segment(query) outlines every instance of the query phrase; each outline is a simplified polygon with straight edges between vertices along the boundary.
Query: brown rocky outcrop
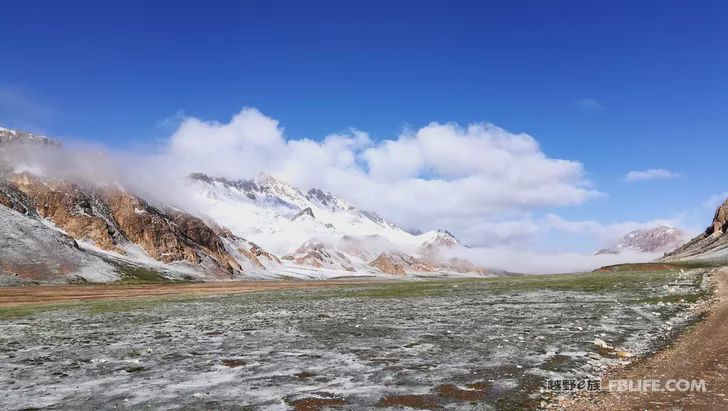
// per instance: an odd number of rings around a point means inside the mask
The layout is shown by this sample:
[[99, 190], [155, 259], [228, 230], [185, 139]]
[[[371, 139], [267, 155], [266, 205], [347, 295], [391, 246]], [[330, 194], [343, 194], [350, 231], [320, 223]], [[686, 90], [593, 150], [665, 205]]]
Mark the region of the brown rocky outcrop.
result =
[[665, 256], [659, 260], [670, 261], [686, 259], [719, 259], [724, 260], [728, 254], [728, 198], [724, 203], [717, 208], [711, 223], [704, 232], [691, 240], [686, 244], [676, 250], [665, 255]]
[[6, 207], [25, 215], [37, 217], [37, 213], [32, 205], [29, 197], [22, 191], [18, 190], [16, 186], [4, 180], [0, 180], [0, 204]]
[[283, 257], [283, 259], [288, 260], [300, 265], [304, 265], [319, 268], [343, 269], [347, 271], [355, 271], [351, 261], [342, 251], [335, 249], [331, 249], [321, 242], [314, 241], [310, 241], [305, 243], [294, 253]]
[[226, 250], [222, 242], [212, 229], [201, 220], [188, 214], [178, 211], [170, 211], [166, 213], [150, 205], [143, 200], [129, 193], [116, 189], [108, 189], [105, 198], [113, 219], [128, 239], [143, 248], [151, 257], [164, 262], [186, 261], [193, 264], [201, 264], [205, 258], [211, 258], [216, 266], [225, 271], [231, 273], [242, 268]]
[[404, 276], [406, 274], [403, 265], [400, 263], [395, 262], [393, 257], [386, 253], [381, 253], [375, 260], [370, 263], [371, 266], [376, 268], [381, 271], [388, 274]]
[[434, 273], [439, 272], [451, 272], [465, 274], [472, 274], [487, 275], [487, 269], [477, 265], [465, 259], [454, 257], [443, 261], [409, 255], [401, 252], [386, 252], [379, 255], [370, 265], [386, 273], [399, 275], [403, 275], [407, 272]]
[[112, 223], [108, 211], [101, 201], [101, 196], [98, 190], [63, 181], [43, 181], [27, 173], [13, 174], [9, 180], [17, 190], [25, 194], [28, 198], [40, 217], [48, 219], [75, 239], [91, 241], [101, 248], [106, 250], [119, 251], [116, 246], [124, 237]]
[[481, 275], [487, 275], [488, 271], [486, 267], [479, 266], [466, 259], [454, 257], [441, 264], [441, 267], [448, 271], [451, 271], [461, 273], [473, 273]]
[[706, 230], [705, 234], [708, 236], [713, 235], [718, 235], [725, 234], [728, 229], [728, 198], [726, 201], [716, 209], [713, 220], [711, 224]]

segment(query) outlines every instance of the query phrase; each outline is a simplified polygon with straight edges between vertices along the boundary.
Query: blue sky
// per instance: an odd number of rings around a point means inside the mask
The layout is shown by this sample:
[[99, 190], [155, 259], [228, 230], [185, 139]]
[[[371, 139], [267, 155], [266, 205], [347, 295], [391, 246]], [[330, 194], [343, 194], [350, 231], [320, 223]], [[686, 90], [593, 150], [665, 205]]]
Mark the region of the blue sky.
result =
[[[253, 107], [281, 122], [288, 139], [318, 138], [353, 127], [368, 132], [374, 140], [394, 138], [405, 128], [418, 129], [433, 121], [460, 123], [489, 122], [514, 133], [526, 132], [535, 138], [548, 157], [580, 161], [594, 187], [607, 195], [576, 206], [551, 210], [568, 219], [613, 222], [685, 216], [686, 225], [705, 226], [712, 211], [701, 204], [710, 197], [728, 191], [724, 153], [728, 152], [728, 3], [717, 1], [547, 1], [459, 2], [186, 2], [84, 1], [53, 2], [25, 1], [4, 3], [0, 28], [0, 121], [2, 125], [101, 143], [114, 149], [124, 149], [164, 139], [175, 130], [163, 122], [179, 113], [207, 120], [226, 122], [244, 106]], [[625, 182], [627, 171], [663, 168], [681, 175], [676, 178], [638, 182]]]

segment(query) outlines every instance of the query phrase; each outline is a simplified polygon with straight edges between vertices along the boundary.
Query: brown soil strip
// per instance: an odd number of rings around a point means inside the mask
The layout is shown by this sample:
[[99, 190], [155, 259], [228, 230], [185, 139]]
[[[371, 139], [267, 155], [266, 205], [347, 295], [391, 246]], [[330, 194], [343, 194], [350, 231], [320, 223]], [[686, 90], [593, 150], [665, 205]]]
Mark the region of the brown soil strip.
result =
[[348, 279], [343, 280], [273, 281], [233, 281], [202, 283], [164, 284], [133, 284], [57, 285], [41, 285], [0, 287], [0, 307], [52, 304], [74, 302], [153, 297], [159, 298], [177, 296], [203, 296], [248, 293], [252, 292], [328, 288], [347, 286], [386, 284], [387, 280], [364, 280]]
[[295, 411], [317, 411], [325, 409], [332, 407], [341, 406], [346, 404], [345, 400], [337, 398], [310, 398], [298, 400], [292, 403]]
[[388, 396], [381, 399], [377, 404], [378, 407], [403, 407], [415, 409], [424, 409], [428, 410], [440, 408], [439, 402], [436, 396], [432, 395], [397, 395], [395, 396]]
[[443, 397], [450, 398], [462, 401], [479, 401], [485, 399], [486, 395], [485, 390], [479, 389], [462, 389], [452, 384], [442, 384], [437, 389], [438, 394]]
[[714, 300], [707, 310], [707, 317], [679, 336], [672, 345], [650, 357], [635, 362], [624, 368], [614, 370], [602, 381], [605, 386], [609, 380], [621, 379], [640, 380], [658, 380], [664, 385], [669, 379], [704, 380], [707, 392], [623, 392], [605, 391], [593, 396], [584, 395], [579, 397], [574, 401], [562, 401], [559, 405], [565, 409], [586, 410], [728, 410], [728, 268], [721, 268], [713, 271]]
[[225, 359], [227, 360], [222, 360], [222, 364], [227, 367], [234, 368], [240, 367], [246, 365], [246, 362], [242, 360], [236, 359]]

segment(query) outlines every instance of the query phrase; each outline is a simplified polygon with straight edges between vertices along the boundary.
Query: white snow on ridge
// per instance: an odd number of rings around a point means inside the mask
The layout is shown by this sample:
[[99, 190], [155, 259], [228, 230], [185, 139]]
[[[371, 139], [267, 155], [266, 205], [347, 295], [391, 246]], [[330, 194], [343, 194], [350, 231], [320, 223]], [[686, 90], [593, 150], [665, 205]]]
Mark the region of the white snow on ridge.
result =
[[[250, 238], [267, 250], [280, 255], [292, 253], [305, 242], [313, 239], [331, 244], [337, 243], [343, 236], [360, 237], [379, 237], [385, 242], [408, 247], [415, 247], [436, 237], [439, 232], [433, 231], [416, 236], [407, 232], [373, 213], [360, 210], [342, 199], [317, 189], [312, 189], [305, 193], [298, 189], [269, 175], [261, 174], [253, 180], [230, 181], [197, 174], [185, 180], [184, 188], [193, 200], [198, 211], [232, 230], [235, 234], [245, 238]], [[312, 216], [301, 212], [310, 209]]]

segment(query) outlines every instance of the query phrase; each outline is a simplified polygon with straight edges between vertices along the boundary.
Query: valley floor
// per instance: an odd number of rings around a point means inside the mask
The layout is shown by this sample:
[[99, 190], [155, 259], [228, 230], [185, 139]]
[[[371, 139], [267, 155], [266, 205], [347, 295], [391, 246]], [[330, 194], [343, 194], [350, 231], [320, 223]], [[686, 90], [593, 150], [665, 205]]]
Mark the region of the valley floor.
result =
[[706, 295], [706, 268], [653, 267], [645, 266], [603, 273], [470, 279], [406, 281], [348, 280], [305, 282], [290, 281], [235, 283], [49, 286], [9, 287], [0, 291], [0, 409], [209, 409], [314, 410], [329, 406], [339, 409], [533, 409], [547, 406], [551, 395], [541, 389], [548, 379], [600, 378], [607, 369], [625, 363], [624, 357], [593, 344], [596, 338], [637, 357], [659, 350], [679, 331], [695, 321], [694, 303]]

